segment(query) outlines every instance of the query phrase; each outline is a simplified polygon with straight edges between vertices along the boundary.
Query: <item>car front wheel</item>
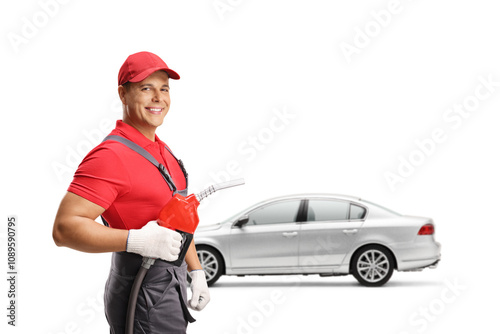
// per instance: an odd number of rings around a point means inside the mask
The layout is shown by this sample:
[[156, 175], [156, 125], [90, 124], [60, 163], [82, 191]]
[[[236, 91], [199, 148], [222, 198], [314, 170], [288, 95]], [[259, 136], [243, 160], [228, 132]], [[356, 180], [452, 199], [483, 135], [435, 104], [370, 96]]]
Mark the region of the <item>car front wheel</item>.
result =
[[353, 259], [352, 272], [359, 283], [365, 286], [375, 287], [384, 285], [391, 277], [394, 269], [394, 263], [392, 255], [386, 248], [376, 245], [371, 245], [364, 248], [357, 252]]
[[223, 272], [223, 261], [221, 255], [217, 251], [210, 247], [204, 246], [196, 246], [197, 250], [197, 254], [203, 269], [204, 269], [208, 286], [213, 285], [219, 278]]

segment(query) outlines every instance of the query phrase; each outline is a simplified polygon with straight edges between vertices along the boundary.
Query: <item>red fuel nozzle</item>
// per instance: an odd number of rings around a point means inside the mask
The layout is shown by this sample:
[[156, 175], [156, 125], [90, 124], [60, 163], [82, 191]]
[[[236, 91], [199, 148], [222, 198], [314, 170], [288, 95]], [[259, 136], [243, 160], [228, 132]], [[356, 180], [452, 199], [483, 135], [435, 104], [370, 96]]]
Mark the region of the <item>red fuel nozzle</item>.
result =
[[194, 234], [199, 222], [199, 218], [197, 212], [197, 208], [200, 204], [196, 197], [196, 195], [192, 194], [186, 197], [176, 194], [166, 204], [159, 213], [158, 220], [159, 225], [175, 230]]
[[244, 180], [237, 180], [211, 186], [206, 189], [197, 195], [193, 194], [185, 197], [179, 194], [175, 194], [160, 211], [157, 221], [159, 225], [176, 231], [182, 235], [181, 250], [178, 259], [172, 263], [177, 266], [181, 265], [193, 238], [194, 233], [198, 225], [199, 221], [197, 210], [201, 200], [218, 190], [244, 184]]
[[180, 233], [182, 237], [179, 255], [177, 261], [169, 262], [179, 267], [183, 262], [186, 254], [192, 241], [194, 232], [198, 226], [199, 220], [197, 209], [199, 202], [194, 194], [184, 197], [178, 194], [175, 194], [160, 211], [157, 221], [159, 225], [176, 231]]
[[160, 212], [158, 218], [158, 223], [162, 226], [175, 230], [194, 234], [199, 222], [199, 218], [197, 212], [197, 208], [202, 200], [215, 192], [219, 190], [241, 185], [245, 183], [243, 179], [235, 180], [210, 186], [198, 194], [192, 194], [186, 197], [176, 194], [170, 199]]

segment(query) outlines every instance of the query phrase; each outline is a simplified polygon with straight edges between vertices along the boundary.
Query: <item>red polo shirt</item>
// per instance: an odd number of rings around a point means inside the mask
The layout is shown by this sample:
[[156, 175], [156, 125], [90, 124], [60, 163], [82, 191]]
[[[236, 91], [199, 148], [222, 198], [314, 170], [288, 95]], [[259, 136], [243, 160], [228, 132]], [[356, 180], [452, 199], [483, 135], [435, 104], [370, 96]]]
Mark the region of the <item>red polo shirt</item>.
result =
[[[84, 159], [79, 166], [69, 187], [68, 191], [80, 196], [104, 208], [103, 216], [111, 227], [122, 229], [139, 229], [149, 221], [157, 219], [160, 210], [172, 196], [172, 192], [156, 167], [142, 156], [121, 143], [109, 139], [95, 147]], [[142, 147], [151, 154], [155, 159], [166, 167], [178, 190], [186, 189], [186, 181], [183, 173], [177, 161], [165, 147], [166, 146], [155, 134], [155, 142], [151, 141], [130, 125], [117, 120], [116, 127], [110, 134], [125, 137]]]

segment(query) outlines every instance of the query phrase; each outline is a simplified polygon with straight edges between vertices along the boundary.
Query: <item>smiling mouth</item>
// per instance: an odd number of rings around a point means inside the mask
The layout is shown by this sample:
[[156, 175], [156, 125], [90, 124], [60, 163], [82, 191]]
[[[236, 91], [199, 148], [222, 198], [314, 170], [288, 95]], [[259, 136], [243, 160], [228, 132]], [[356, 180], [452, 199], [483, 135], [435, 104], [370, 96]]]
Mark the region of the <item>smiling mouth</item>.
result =
[[163, 109], [164, 108], [150, 107], [146, 107], [145, 109], [151, 113], [156, 115], [160, 115], [162, 113]]

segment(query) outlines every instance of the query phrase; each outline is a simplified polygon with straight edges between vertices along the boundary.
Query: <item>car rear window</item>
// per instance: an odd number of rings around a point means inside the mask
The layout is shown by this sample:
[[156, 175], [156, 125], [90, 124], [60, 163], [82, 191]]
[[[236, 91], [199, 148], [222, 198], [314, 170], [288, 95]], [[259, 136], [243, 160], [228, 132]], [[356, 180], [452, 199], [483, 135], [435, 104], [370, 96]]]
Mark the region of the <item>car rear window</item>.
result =
[[395, 215], [400, 216], [401, 216], [401, 214], [389, 209], [378, 204], [374, 203], [370, 201], [364, 200], [361, 201], [371, 205], [383, 210], [384, 210]]
[[366, 209], [362, 207], [357, 205], [351, 204], [350, 206], [350, 210], [349, 219], [351, 220], [362, 219], [364, 218], [366, 213]]

